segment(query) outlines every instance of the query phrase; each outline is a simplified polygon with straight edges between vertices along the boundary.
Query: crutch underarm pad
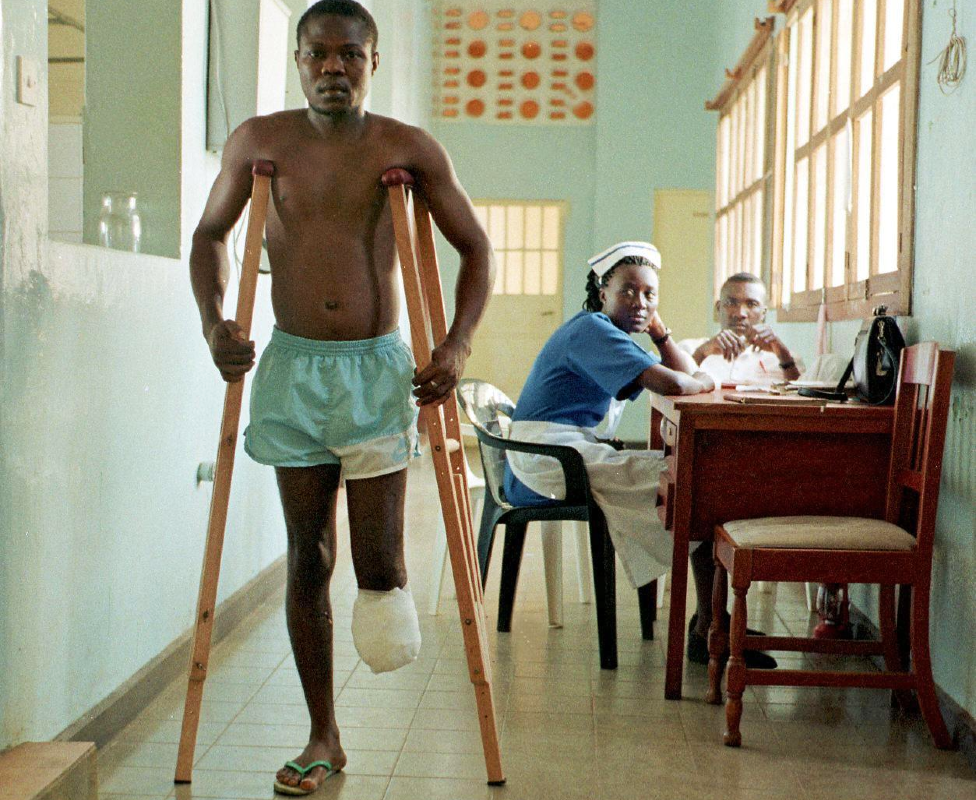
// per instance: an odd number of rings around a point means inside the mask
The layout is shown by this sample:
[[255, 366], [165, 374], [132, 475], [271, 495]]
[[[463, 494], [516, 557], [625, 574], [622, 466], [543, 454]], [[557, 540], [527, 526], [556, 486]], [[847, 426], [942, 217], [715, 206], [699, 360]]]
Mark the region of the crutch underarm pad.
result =
[[273, 177], [275, 169], [273, 161], [257, 159], [253, 162], [252, 169], [252, 175], [260, 175], [268, 177]]
[[414, 177], [406, 170], [402, 168], [392, 168], [383, 173], [381, 180], [382, 184], [387, 187], [402, 185], [411, 186], [414, 184]]
[[391, 591], [377, 591], [360, 589], [353, 607], [351, 628], [355, 647], [359, 655], [373, 673], [393, 671], [414, 661], [420, 653], [421, 641], [417, 612], [409, 587], [395, 588]]

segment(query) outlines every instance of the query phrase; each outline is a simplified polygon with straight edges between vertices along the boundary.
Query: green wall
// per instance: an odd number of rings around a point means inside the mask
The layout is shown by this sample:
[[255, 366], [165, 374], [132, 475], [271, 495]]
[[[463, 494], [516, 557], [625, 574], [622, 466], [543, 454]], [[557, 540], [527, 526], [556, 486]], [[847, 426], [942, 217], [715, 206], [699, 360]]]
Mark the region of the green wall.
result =
[[[704, 111], [704, 100], [714, 93], [712, 52], [716, 26], [712, 7], [673, 0], [638, 3], [625, 0], [600, 0], [597, 13], [597, 122], [588, 126], [493, 125], [466, 122], [434, 121], [434, 133], [449, 151], [464, 186], [473, 198], [562, 200], [568, 204], [564, 266], [564, 318], [578, 311], [585, 295], [586, 259], [618, 240], [651, 238], [653, 197], [655, 188], [711, 189], [714, 181], [713, 118]], [[649, 414], [646, 398], [628, 408], [617, 434], [626, 440], [646, 440]], [[456, 276], [456, 259], [448, 247], [440, 248], [445, 285]]]
[[[976, 316], [973, 309], [976, 296], [976, 228], [973, 224], [976, 207], [976, 92], [972, 69], [955, 95], [943, 96], [936, 83], [933, 60], [947, 43], [950, 30], [947, 4], [929, 0], [924, 4], [922, 66], [919, 120], [913, 318], [903, 321], [909, 341], [934, 340], [958, 352], [941, 488], [934, 572], [935, 595], [933, 601], [934, 638], [933, 645], [936, 680], [972, 714], [976, 715], [976, 491]], [[971, 43], [976, 41], [976, 9], [971, 5], [959, 3], [958, 33]]]
[[[450, 153], [460, 180], [473, 200], [519, 199], [524, 200], [556, 200], [567, 202], [564, 266], [565, 271], [564, 306], [567, 317], [578, 310], [584, 296], [586, 260], [592, 253], [593, 187], [596, 181], [595, 130], [591, 127], [546, 127], [495, 125], [475, 123], [434, 124], [434, 134]], [[457, 275], [458, 256], [448, 247], [443, 247], [440, 252], [444, 286], [452, 287]]]
[[[647, 3], [615, 0], [599, 3], [600, 82], [598, 89], [597, 157], [592, 252], [597, 252], [619, 240], [652, 238], [654, 190], [658, 188], [714, 189], [714, 115], [704, 110], [704, 100], [714, 95], [713, 64], [714, 43], [721, 29], [716, 26], [714, 4], [671, 1]], [[649, 396], [645, 391], [637, 402], [628, 404], [617, 435], [627, 441], [648, 441], [650, 411]], [[643, 336], [640, 344], [654, 350]], [[710, 309], [701, 309], [703, 317], [709, 315]]]
[[[936, 65], [931, 63], [946, 44], [951, 29], [946, 2], [924, 0], [919, 109], [913, 315], [898, 319], [909, 343], [936, 339], [943, 347], [958, 351], [943, 469], [933, 576], [932, 649], [936, 682], [971, 714], [976, 714], [976, 462], [976, 321], [972, 306], [976, 297], [976, 230], [972, 223], [976, 209], [976, 101], [972, 70], [954, 94], [945, 97], [935, 83]], [[719, 42], [720, 65], [733, 66], [752, 35], [752, 17], [766, 15], [766, 3], [759, 0], [734, 0], [720, 4], [719, 25], [726, 34]], [[776, 329], [809, 362], [813, 355], [814, 324], [782, 322]], [[860, 321], [831, 324], [832, 351], [850, 353]], [[976, 12], [960, 2], [957, 25], [959, 35], [976, 41]], [[852, 592], [855, 602], [868, 613], [875, 614], [876, 594], [859, 587]]]

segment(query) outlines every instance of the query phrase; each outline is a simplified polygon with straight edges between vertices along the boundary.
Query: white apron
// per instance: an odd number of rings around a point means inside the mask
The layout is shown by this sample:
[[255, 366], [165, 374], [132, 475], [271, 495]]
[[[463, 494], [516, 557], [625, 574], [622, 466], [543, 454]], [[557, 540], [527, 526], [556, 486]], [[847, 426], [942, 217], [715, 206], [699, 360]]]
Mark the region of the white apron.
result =
[[[609, 445], [597, 441], [592, 429], [557, 423], [528, 421], [516, 421], [511, 424], [510, 437], [514, 439], [542, 444], [565, 445], [574, 448], [583, 455], [592, 494], [606, 517], [610, 536], [629, 582], [636, 589], [662, 576], [670, 569], [673, 543], [657, 516], [655, 502], [660, 473], [665, 467], [661, 451], [639, 450], [618, 451]], [[551, 457], [508, 451], [507, 456], [514, 475], [530, 489], [541, 495], [555, 499], [565, 499], [565, 483], [559, 462]]]

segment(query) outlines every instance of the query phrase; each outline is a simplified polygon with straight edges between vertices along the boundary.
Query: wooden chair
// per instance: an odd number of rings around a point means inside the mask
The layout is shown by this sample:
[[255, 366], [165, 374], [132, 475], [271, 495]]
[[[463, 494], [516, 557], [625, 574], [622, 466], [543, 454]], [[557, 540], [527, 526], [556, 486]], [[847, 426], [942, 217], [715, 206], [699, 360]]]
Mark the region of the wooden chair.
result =
[[[714, 552], [716, 567], [712, 625], [709, 635], [709, 703], [720, 704], [724, 653], [729, 652], [725, 744], [737, 748], [741, 743], [742, 696], [746, 685], [809, 686], [845, 686], [916, 691], [921, 711], [937, 748], [951, 748], [952, 740], [940, 712], [932, 675], [929, 647], [929, 603], [934, 532], [955, 352], [939, 350], [937, 343], [927, 342], [904, 349], [895, 409], [885, 520], [838, 517], [782, 517], [733, 521], [715, 527]], [[851, 641], [746, 635], [748, 590], [754, 581], [785, 581], [838, 583], [879, 583], [881, 641]], [[861, 672], [747, 669], [742, 655], [745, 648], [840, 654], [884, 656], [884, 672]], [[899, 648], [895, 603], [895, 585], [912, 595], [908, 652]], [[730, 578], [734, 597], [730, 624], [721, 622], [727, 599], [727, 574]]]
[[[504, 393], [484, 381], [465, 379], [460, 382], [457, 390], [461, 405], [476, 430], [486, 483], [478, 545], [478, 558], [482, 574], [482, 584], [486, 580], [495, 531], [500, 523], [506, 527], [497, 628], [501, 632], [510, 632], [517, 583], [528, 523], [573, 520], [588, 521], [601, 669], [617, 668], [616, 599], [616, 568], [615, 553], [604, 516], [592, 497], [583, 460], [579, 452], [568, 446], [542, 445], [509, 439], [504, 424], [514, 411], [514, 404]], [[566, 485], [566, 499], [539, 506], [514, 506], [505, 498], [503, 486], [506, 450], [526, 452], [557, 458], [563, 468]], [[657, 582], [638, 588], [642, 635], [645, 640], [653, 640], [653, 623], [656, 616]]]

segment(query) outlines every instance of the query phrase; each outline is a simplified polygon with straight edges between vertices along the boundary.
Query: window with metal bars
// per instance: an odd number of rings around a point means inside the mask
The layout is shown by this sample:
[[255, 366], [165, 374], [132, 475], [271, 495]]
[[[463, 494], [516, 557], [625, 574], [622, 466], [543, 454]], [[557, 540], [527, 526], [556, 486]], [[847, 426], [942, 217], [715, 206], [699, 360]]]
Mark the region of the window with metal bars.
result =
[[559, 282], [561, 273], [564, 207], [562, 203], [505, 200], [501, 201], [478, 201], [474, 203], [476, 215], [487, 230], [495, 252], [497, 273], [493, 294], [522, 295], [556, 295], [560, 289]]

